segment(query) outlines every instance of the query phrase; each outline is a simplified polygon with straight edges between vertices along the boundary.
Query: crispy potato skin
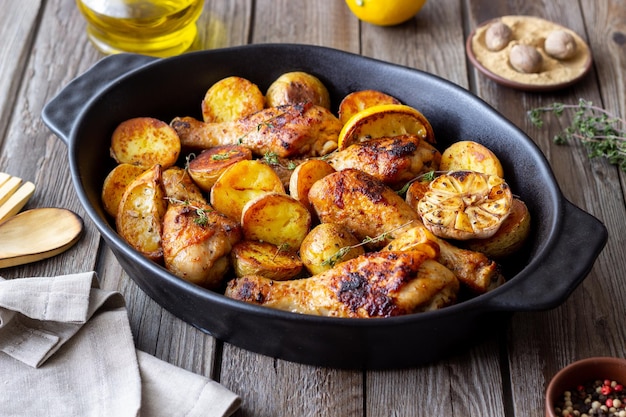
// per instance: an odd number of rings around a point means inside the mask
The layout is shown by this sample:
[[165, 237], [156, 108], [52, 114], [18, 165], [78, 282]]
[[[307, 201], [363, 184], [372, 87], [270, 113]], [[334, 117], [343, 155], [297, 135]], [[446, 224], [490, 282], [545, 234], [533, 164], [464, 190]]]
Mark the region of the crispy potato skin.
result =
[[417, 212], [412, 208], [397, 194], [390, 188], [366, 173], [355, 169], [347, 169], [326, 176], [315, 183], [309, 193], [309, 199], [320, 221], [326, 223], [335, 223], [343, 225], [360, 240], [376, 237], [386, 234], [382, 240], [367, 246], [371, 248], [379, 248], [390, 242], [397, 234], [420, 220]]
[[339, 170], [354, 168], [365, 172], [395, 189], [400, 188], [407, 182], [426, 172], [438, 170], [441, 157], [439, 151], [427, 142], [414, 135], [401, 135], [401, 136], [378, 138], [353, 144], [342, 150], [330, 154], [326, 160], [334, 169]]
[[268, 242], [291, 251], [296, 251], [310, 230], [312, 219], [310, 212], [303, 204], [287, 194], [274, 192], [263, 194], [251, 200], [242, 208], [241, 223], [246, 239]]
[[123, 163], [118, 165], [108, 174], [103, 183], [102, 192], [102, 200], [105, 211], [110, 215], [115, 218], [118, 212], [120, 202], [127, 186], [137, 177], [145, 171], [143, 168], [132, 164]]
[[495, 259], [501, 259], [512, 255], [521, 249], [526, 241], [530, 233], [531, 223], [531, 217], [527, 207], [523, 201], [514, 197], [509, 215], [504, 221], [496, 233], [491, 237], [484, 239], [474, 239], [464, 242], [464, 246], [471, 250], [483, 253], [490, 258]]
[[492, 151], [483, 145], [473, 141], [460, 141], [454, 143], [445, 149], [441, 157], [440, 169], [443, 171], [459, 171], [466, 170], [479, 172], [500, 177], [504, 177], [504, 172], [500, 161]]
[[170, 123], [180, 137], [182, 146], [193, 150], [204, 149], [220, 145], [242, 145], [248, 147], [256, 156], [263, 156], [268, 153], [273, 153], [280, 157], [286, 158], [304, 156], [321, 156], [333, 151], [337, 148], [338, 135], [341, 129], [340, 120], [326, 108], [310, 104], [299, 104], [267, 108], [252, 115], [236, 121], [217, 123], [204, 123], [190, 117], [177, 117]]
[[370, 107], [383, 104], [402, 104], [399, 100], [385, 93], [375, 90], [362, 90], [351, 93], [344, 97], [339, 106], [338, 112], [341, 123], [344, 124], [355, 114], [364, 109]]
[[269, 166], [258, 160], [244, 160], [236, 163], [226, 169], [213, 186], [210, 193], [210, 204], [217, 210], [236, 221], [241, 221], [241, 217], [244, 206], [251, 200], [261, 195], [272, 192], [285, 193], [285, 191], [281, 180], [275, 172]]
[[252, 159], [252, 152], [248, 148], [238, 145], [221, 145], [203, 151], [189, 162], [187, 169], [191, 177], [198, 186], [204, 191], [208, 192], [215, 183], [221, 174], [229, 167], [240, 161]]
[[[241, 230], [239, 225], [217, 212], [207, 205], [199, 205], [195, 207], [178, 204], [170, 204], [163, 220], [163, 255], [166, 268], [179, 277], [206, 288], [215, 289], [219, 287], [224, 279], [230, 267], [229, 255], [233, 245], [241, 239]], [[202, 210], [206, 220], [199, 221], [198, 209]]]
[[162, 261], [163, 253], [161, 236], [162, 230], [162, 220], [167, 208], [167, 202], [165, 198], [165, 191], [162, 181], [162, 169], [160, 165], [156, 165], [140, 175], [128, 185], [120, 201], [116, 221], [116, 227], [119, 234], [134, 248], [148, 258], [157, 262]]
[[[364, 254], [364, 248], [352, 233], [345, 227], [341, 225], [333, 223], [321, 223], [311, 230], [304, 239], [300, 247], [299, 253], [305, 268], [313, 275], [319, 274], [332, 268], [335, 264], [340, 263]], [[341, 249], [352, 247], [340, 257], [338, 255]]]
[[303, 268], [303, 264], [295, 252], [281, 250], [281, 248], [268, 242], [264, 242], [248, 240], [242, 240], [234, 245], [231, 252], [231, 260], [234, 270], [235, 276], [239, 277], [251, 275], [256, 275], [279, 281], [291, 279], [299, 275]]
[[119, 163], [127, 163], [139, 166], [146, 169], [158, 164], [165, 169], [175, 164], [181, 151], [181, 143], [176, 131], [163, 121], [149, 117], [139, 117], [127, 120], [118, 125], [112, 135], [110, 153], [114, 160]]
[[223, 79], [212, 85], [207, 91], [201, 105], [202, 114], [204, 122], [223, 122], [237, 120], [248, 116], [261, 110], [265, 107], [265, 97], [257, 85], [244, 78], [235, 76], [231, 76]]
[[456, 299], [460, 284], [453, 273], [420, 251], [411, 252], [376, 252], [360, 256], [337, 265], [332, 269], [309, 278], [286, 281], [274, 281], [258, 276], [248, 276], [230, 281], [225, 293], [228, 297], [273, 308], [299, 313], [338, 317], [359, 317], [363, 318], [388, 317], [437, 309], [453, 303]]
[[310, 189], [316, 181], [336, 171], [328, 162], [318, 159], [311, 159], [303, 162], [295, 168], [290, 178], [288, 190], [291, 196], [303, 204], [314, 214], [308, 196]]
[[311, 74], [300, 71], [295, 71], [282, 74], [269, 86], [265, 96], [267, 106], [274, 107], [290, 104], [291, 105], [306, 103], [314, 104], [330, 110], [330, 96], [328, 91], [324, 84], [316, 77]]
[[429, 189], [429, 185], [430, 181], [426, 180], [416, 180], [411, 183], [407, 189], [405, 200], [411, 207], [417, 210], [417, 205], [419, 201], [425, 194]]

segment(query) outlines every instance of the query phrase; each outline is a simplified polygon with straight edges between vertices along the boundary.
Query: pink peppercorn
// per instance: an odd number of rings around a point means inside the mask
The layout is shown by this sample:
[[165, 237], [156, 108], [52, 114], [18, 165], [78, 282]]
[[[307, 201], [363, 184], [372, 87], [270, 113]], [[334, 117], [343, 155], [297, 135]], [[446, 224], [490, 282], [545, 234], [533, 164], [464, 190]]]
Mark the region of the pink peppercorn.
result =
[[605, 403], [606, 406], [610, 408], [613, 407], [613, 399], [609, 398], [608, 398]]
[[621, 392], [623, 389], [623, 385], [619, 384], [617, 384], [616, 386], [615, 384], [614, 391], [619, 392]]
[[601, 392], [603, 395], [607, 395], [611, 394], [612, 390], [611, 386], [609, 385], [603, 385], [601, 388]]

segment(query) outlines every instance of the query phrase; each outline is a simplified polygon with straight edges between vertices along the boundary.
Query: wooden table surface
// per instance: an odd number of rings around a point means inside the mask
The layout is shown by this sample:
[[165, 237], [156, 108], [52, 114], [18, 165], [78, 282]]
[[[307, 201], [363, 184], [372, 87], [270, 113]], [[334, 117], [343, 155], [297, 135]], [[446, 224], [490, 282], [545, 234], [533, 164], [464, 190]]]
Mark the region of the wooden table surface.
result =
[[[582, 97], [619, 115], [626, 115], [626, 0], [502, 0], [430, 0], [414, 19], [400, 26], [384, 28], [358, 22], [342, 1], [264, 0], [207, 0], [199, 23], [200, 35], [194, 48], [215, 48], [252, 43], [283, 42], [323, 45], [424, 70], [454, 82], [482, 98], [527, 133], [546, 154], [566, 198], [603, 221], [609, 231], [609, 241], [583, 284], [559, 307], [551, 311], [515, 314], [506, 329], [494, 329], [494, 336], [461, 354], [421, 368], [384, 371], [355, 371], [320, 368], [292, 363], [252, 353], [222, 342], [187, 325], [154, 303], [128, 278], [82, 209], [71, 183], [66, 146], [45, 127], [39, 115], [45, 103], [73, 79], [102, 57], [89, 43], [84, 33], [85, 24], [72, 0], [25, 0], [5, 2], [0, 20], [0, 170], [36, 183], [36, 192], [26, 208], [53, 206], [69, 208], [85, 218], [86, 233], [76, 246], [60, 256], [33, 264], [0, 270], [5, 278], [63, 274], [96, 269], [104, 288], [117, 289], [124, 294], [137, 347], [171, 363], [216, 380], [242, 397], [243, 403], [236, 416], [543, 416], [544, 392], [548, 382], [558, 369], [577, 359], [600, 355], [625, 357], [626, 351], [626, 280], [626, 214], [623, 173], [602, 159], [589, 160], [581, 145], [557, 146], [550, 139], [569, 119], [539, 129], [532, 126], [525, 111], [557, 101], [575, 103]], [[526, 93], [499, 86], [481, 75], [468, 64], [463, 45], [470, 31], [486, 19], [512, 14], [540, 16], [571, 28], [590, 44], [595, 62], [589, 75], [569, 90], [548, 93]]]

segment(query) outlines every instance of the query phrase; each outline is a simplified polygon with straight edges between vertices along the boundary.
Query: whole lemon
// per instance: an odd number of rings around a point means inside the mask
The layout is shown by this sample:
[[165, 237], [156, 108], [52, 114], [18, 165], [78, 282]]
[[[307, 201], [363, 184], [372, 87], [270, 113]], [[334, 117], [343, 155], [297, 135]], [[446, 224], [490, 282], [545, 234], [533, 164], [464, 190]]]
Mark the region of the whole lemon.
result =
[[417, 14], [426, 2], [426, 0], [345, 0], [347, 5], [355, 16], [361, 20], [375, 25], [384, 26], [396, 25], [404, 22], [410, 19]]

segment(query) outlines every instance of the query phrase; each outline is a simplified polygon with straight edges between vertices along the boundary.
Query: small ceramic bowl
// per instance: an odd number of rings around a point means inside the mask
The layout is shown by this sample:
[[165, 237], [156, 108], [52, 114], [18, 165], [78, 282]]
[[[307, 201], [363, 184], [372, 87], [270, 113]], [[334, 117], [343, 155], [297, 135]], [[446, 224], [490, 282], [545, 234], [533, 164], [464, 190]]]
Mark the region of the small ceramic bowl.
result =
[[586, 382], [599, 379], [603, 380], [607, 379], [620, 382], [623, 384], [626, 383], [626, 359], [611, 357], [591, 357], [573, 363], [560, 370], [552, 379], [547, 388], [545, 402], [545, 413], [546, 417], [558, 417], [554, 410], [554, 405], [562, 396], [564, 392]]

